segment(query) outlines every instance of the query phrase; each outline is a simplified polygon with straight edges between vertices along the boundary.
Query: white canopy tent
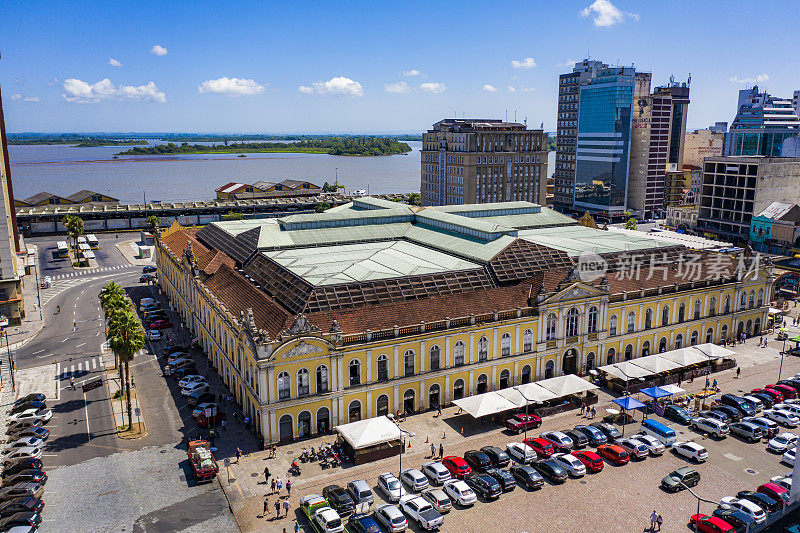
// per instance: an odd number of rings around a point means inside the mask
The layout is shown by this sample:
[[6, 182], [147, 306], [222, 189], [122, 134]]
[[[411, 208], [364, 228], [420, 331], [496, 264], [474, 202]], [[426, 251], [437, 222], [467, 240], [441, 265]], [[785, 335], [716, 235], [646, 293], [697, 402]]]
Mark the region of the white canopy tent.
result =
[[698, 351], [691, 348], [682, 348], [670, 351], [658, 355], [666, 360], [667, 359], [676, 363], [683, 367], [689, 366], [695, 364], [707, 362], [709, 358]]
[[490, 392], [482, 394], [475, 395], [455, 400], [452, 402], [475, 418], [494, 414], [513, 409], [518, 407], [515, 403], [509, 400], [497, 392]]
[[709, 357], [713, 358], [728, 357], [736, 354], [733, 350], [711, 343], [705, 343], [690, 347], [689, 349], [697, 351], [701, 355], [707, 358]]
[[623, 381], [645, 377], [652, 375], [652, 372], [634, 364], [632, 361], [624, 361], [622, 362], [616, 363], [599, 367], [597, 368], [600, 370]]
[[536, 384], [546, 389], [555, 395], [556, 398], [600, 388], [597, 386], [573, 374], [568, 374], [540, 381], [539, 380]]
[[332, 429], [340, 434], [345, 441], [355, 450], [361, 449], [387, 442], [401, 439], [401, 431], [397, 424], [385, 416], [377, 417], [341, 425], [336, 426]]
[[677, 394], [681, 394], [685, 392], [686, 392], [685, 389], [673, 384], [668, 384], [670, 385], [662, 385], [658, 387], [674, 395]]
[[530, 383], [519, 385], [513, 388], [520, 390], [518, 391], [526, 397], [529, 402], [534, 403], [541, 403], [556, 398], [557, 395], [540, 385], [541, 381], [536, 383]]
[[648, 371], [653, 374], [674, 370], [681, 368], [681, 365], [657, 355], [652, 355], [643, 357], [630, 361], [631, 363]]

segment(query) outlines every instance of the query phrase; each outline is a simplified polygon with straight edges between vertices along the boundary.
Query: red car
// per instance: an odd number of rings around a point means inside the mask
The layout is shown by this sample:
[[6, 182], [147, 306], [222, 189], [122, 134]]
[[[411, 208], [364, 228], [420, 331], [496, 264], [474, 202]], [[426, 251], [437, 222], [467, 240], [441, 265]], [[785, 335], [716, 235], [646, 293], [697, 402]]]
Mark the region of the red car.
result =
[[167, 320], [157, 320], [153, 322], [152, 322], [150, 326], [151, 329], [165, 329], [173, 327], [173, 323], [171, 321]]
[[197, 425], [201, 427], [208, 427], [209, 423], [213, 423], [213, 425], [220, 425], [221, 421], [226, 419], [226, 413], [218, 410], [217, 414], [210, 417], [206, 417], [205, 413], [201, 413], [196, 419]]
[[690, 519], [689, 526], [694, 529], [695, 524], [697, 524], [697, 530], [704, 533], [735, 533], [735, 528], [725, 521], [718, 517], [701, 514], [695, 514]]
[[753, 393], [764, 393], [768, 395], [774, 399], [774, 403], [778, 403], [782, 402], [784, 398], [782, 393], [775, 389], [768, 388], [758, 389], [758, 388], [751, 391]]
[[530, 414], [518, 414], [513, 417], [508, 419], [504, 423], [505, 427], [513, 432], [520, 433], [526, 430], [534, 429], [540, 427], [542, 423], [542, 420], [539, 416]]
[[771, 482], [763, 484], [757, 488], [756, 492], [764, 494], [778, 501], [782, 501], [784, 505], [789, 505], [789, 492], [786, 488]]
[[553, 455], [556, 451], [555, 447], [548, 441], [542, 438], [528, 438], [523, 442], [534, 450], [539, 457], [544, 458], [548, 458]]
[[613, 444], [599, 445], [596, 453], [615, 465], [620, 466], [628, 463], [630, 459], [628, 452], [621, 447]]
[[442, 463], [448, 469], [452, 476], [459, 479], [463, 479], [471, 474], [472, 470], [468, 463], [463, 458], [456, 456], [448, 456], [443, 458]]
[[782, 394], [785, 399], [793, 399], [797, 397], [797, 392], [794, 388], [787, 385], [781, 384], [776, 384], [772, 385], [767, 385], [766, 388], [776, 390]]
[[572, 455], [576, 457], [586, 468], [588, 472], [593, 473], [603, 471], [604, 463], [599, 455], [594, 452], [586, 450], [572, 451]]

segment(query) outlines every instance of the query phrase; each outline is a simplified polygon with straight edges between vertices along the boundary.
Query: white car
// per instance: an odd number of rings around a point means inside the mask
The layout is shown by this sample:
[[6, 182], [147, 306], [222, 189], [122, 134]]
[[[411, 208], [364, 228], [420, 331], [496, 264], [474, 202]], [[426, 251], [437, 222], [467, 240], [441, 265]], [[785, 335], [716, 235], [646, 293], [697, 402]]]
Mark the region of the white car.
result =
[[684, 442], [679, 441], [673, 444], [672, 450], [677, 454], [695, 461], [696, 462], [704, 462], [708, 457], [708, 452], [704, 447], [692, 441]]
[[743, 398], [744, 399], [752, 404], [757, 413], [758, 412], [762, 411], [764, 406], [763, 401], [758, 398], [754, 396], [750, 395], [744, 395]]
[[20, 421], [35, 420], [39, 420], [43, 423], [48, 422], [52, 417], [52, 411], [49, 409], [30, 409], [11, 415], [8, 419], [9, 423]]
[[792, 447], [785, 452], [782, 456], [781, 461], [782, 462], [791, 466], [795, 465], [794, 464], [796, 452], [796, 447]]
[[798, 437], [795, 433], [785, 432], [778, 435], [769, 441], [767, 446], [768, 450], [778, 453], [783, 453], [795, 445]]
[[400, 508], [406, 515], [414, 520], [422, 529], [431, 530], [439, 528], [443, 521], [442, 515], [425, 499], [420, 496], [409, 495], [402, 498], [399, 503]]
[[160, 341], [162, 336], [160, 331], [156, 329], [152, 329], [148, 331], [148, 339], [152, 341]]
[[477, 500], [477, 496], [473, 490], [462, 480], [451, 480], [444, 483], [443, 488], [452, 501], [456, 502], [462, 506], [472, 506]]
[[650, 454], [654, 456], [660, 456], [666, 451], [666, 447], [659, 440], [654, 437], [650, 435], [636, 435], [632, 438], [646, 446]]
[[191, 383], [187, 386], [181, 389], [181, 394], [185, 396], [189, 396], [197, 392], [206, 392], [210, 390], [209, 384], [205, 382], [194, 382], [196, 383]]
[[791, 403], [787, 402], [777, 404], [773, 406], [773, 409], [789, 411], [791, 413], [796, 417], [800, 417], [800, 405]]
[[425, 475], [419, 470], [415, 468], [410, 468], [408, 469], [404, 469], [400, 474], [400, 480], [410, 488], [415, 491], [420, 491], [429, 488], [429, 482]]
[[193, 375], [189, 375], [179, 380], [179, 386], [182, 388], [188, 387], [187, 386], [192, 383], [202, 382], [206, 382], [206, 378], [200, 375], [194, 374]]
[[731, 509], [740, 511], [747, 515], [757, 523], [762, 523], [766, 521], [767, 517], [763, 509], [758, 505], [746, 499], [740, 499], [733, 497], [723, 497], [720, 502], [720, 507], [724, 509]]
[[441, 462], [435, 461], [430, 461], [422, 464], [422, 472], [434, 483], [440, 485], [451, 479], [451, 475], [449, 471]]
[[42, 455], [42, 449], [37, 447], [21, 447], [17, 448], [11, 448], [4, 453], [4, 463], [8, 463], [15, 459], [26, 458], [30, 458], [41, 459]]
[[792, 428], [796, 427], [800, 421], [795, 415], [788, 411], [777, 409], [767, 409], [762, 413], [765, 417], [784, 426]]
[[377, 506], [374, 513], [375, 519], [384, 526], [389, 533], [399, 533], [405, 531], [407, 528], [407, 521], [405, 517], [398, 507], [392, 504], [383, 504]]
[[510, 457], [517, 462], [524, 464], [530, 464], [537, 460], [537, 454], [531, 447], [523, 443], [515, 442], [507, 443], [506, 450]]
[[34, 437], [25, 437], [8, 443], [5, 447], [4, 454], [9, 450], [16, 448], [28, 447], [39, 448], [43, 448], [44, 440]]
[[615, 441], [615, 444], [621, 447], [633, 457], [640, 459], [644, 459], [649, 455], [649, 451], [646, 445], [633, 438], [620, 438]]
[[377, 485], [384, 493], [390, 502], [395, 502], [399, 501], [401, 497], [407, 494], [400, 481], [392, 474], [387, 472], [380, 475], [377, 481]]
[[548, 431], [540, 434], [540, 437], [548, 441], [559, 450], [564, 451], [568, 451], [573, 448], [574, 444], [571, 438], [563, 432], [557, 431]]
[[329, 507], [324, 507], [315, 511], [313, 515], [312, 520], [319, 529], [325, 533], [340, 533], [344, 531], [344, 525], [339, 514], [336, 511]]
[[711, 435], [715, 438], [724, 438], [730, 431], [727, 424], [713, 418], [699, 417], [698, 418], [694, 418], [690, 424], [690, 427], [696, 431], [706, 433]]
[[139, 312], [143, 312], [145, 307], [149, 305], [154, 304], [156, 303], [154, 299], [152, 298], [142, 298], [140, 301]]
[[583, 477], [586, 473], [586, 468], [584, 464], [573, 455], [564, 453], [557, 453], [550, 457], [553, 459], [569, 473], [572, 477]]
[[198, 417], [205, 412], [206, 408], [216, 408], [218, 407], [217, 403], [213, 402], [203, 402], [205, 403], [198, 404], [195, 408], [192, 413], [193, 417], [197, 418]]

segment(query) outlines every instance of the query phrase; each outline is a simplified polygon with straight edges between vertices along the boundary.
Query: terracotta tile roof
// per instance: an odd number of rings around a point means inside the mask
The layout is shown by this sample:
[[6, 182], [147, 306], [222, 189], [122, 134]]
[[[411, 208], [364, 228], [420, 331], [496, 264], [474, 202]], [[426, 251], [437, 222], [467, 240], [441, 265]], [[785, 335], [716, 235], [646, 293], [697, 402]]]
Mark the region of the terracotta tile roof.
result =
[[226, 265], [232, 269], [236, 269], [235, 268], [236, 261], [222, 252], [217, 252], [213, 257], [206, 265], [201, 267], [204, 272], [208, 274], [214, 274], [223, 264]]
[[206, 288], [225, 305], [229, 312], [238, 317], [249, 308], [253, 309], [256, 324], [258, 328], [267, 330], [272, 338], [276, 338], [288, 325], [288, 321], [292, 317], [284, 309], [242, 276], [226, 263], [222, 263], [211, 277], [205, 283]]
[[345, 334], [360, 333], [368, 329], [375, 331], [396, 325], [402, 326], [442, 320], [448, 315], [452, 319], [529, 306], [528, 299], [537, 295], [543, 282], [546, 291], [553, 291], [568, 274], [569, 270], [555, 270], [540, 273], [522, 282], [512, 286], [404, 301], [380, 304], [366, 305], [353, 309], [327, 311], [307, 314], [307, 319], [323, 331], [328, 331], [334, 319], [338, 321], [340, 327]]
[[235, 268], [235, 261], [224, 253], [213, 249], [208, 248], [197, 239], [196, 235], [199, 230], [198, 228], [184, 228], [164, 237], [163, 242], [169, 249], [179, 257], [182, 257], [185, 250], [187, 242], [191, 242], [194, 255], [199, 269], [208, 274], [214, 274], [221, 264], [226, 264], [232, 268]]

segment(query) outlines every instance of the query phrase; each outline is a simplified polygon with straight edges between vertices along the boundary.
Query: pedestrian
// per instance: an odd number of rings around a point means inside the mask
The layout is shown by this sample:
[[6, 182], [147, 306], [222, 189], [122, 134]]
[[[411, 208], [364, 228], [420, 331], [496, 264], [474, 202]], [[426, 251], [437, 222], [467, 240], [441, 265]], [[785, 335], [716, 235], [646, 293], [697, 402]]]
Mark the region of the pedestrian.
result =
[[295, 522], [294, 528], [294, 532], [297, 533], [299, 533], [299, 523], [297, 522]]
[[135, 388], [135, 377], [132, 376], [131, 379], [131, 387], [134, 388]]
[[713, 385], [712, 387], [715, 391], [717, 388], [717, 380], [715, 379], [713, 381]]
[[593, 405], [592, 409], [592, 413], [591, 417], [594, 418], [596, 415], [596, 409]]
[[238, 446], [236, 449], [236, 454], [237, 464], [238, 464], [242, 453], [240, 448]]
[[277, 449], [276, 445], [273, 444], [271, 447], [272, 458], [276, 458], [277, 454]]
[[430, 444], [431, 453], [431, 457], [432, 459], [435, 455], [435, 447], [433, 443]]
[[737, 378], [739, 378], [741, 373], [741, 368], [737, 366], [736, 375]]
[[660, 514], [659, 516], [658, 514], [656, 522], [658, 527], [657, 530], [657, 531], [661, 531], [661, 528], [663, 520]]
[[280, 504], [280, 500], [276, 500], [275, 502], [276, 514], [279, 519], [280, 516], [280, 510], [281, 506]]
[[651, 531], [655, 531], [655, 526], [658, 516], [658, 515], [655, 510], [654, 510], [650, 517], [650, 521], [651, 525], [650, 527]]
[[583, 416], [585, 407], [584, 403], [582, 402], [580, 405], [580, 415]]
[[[288, 516], [290, 505], [288, 499], [283, 501], [283, 505], [284, 511], [285, 516]], [[284, 530], [285, 532], [285, 527]]]
[[269, 506], [268, 508], [269, 503], [269, 499], [268, 496], [265, 496], [265, 499], [263, 505], [263, 515], [265, 516], [267, 515], [269, 511]]
[[267, 483], [269, 482], [270, 472], [268, 468], [269, 467], [265, 467], [264, 472], [265, 479], [265, 483]]
[[275, 492], [276, 485], [276, 481], [277, 480], [273, 479], [270, 484], [270, 492], [271, 494]]
[[225, 431], [226, 429], [226, 420], [223, 418], [220, 423], [221, 425], [222, 430]]
[[440, 443], [439, 448], [439, 457], [442, 458], [444, 453], [443, 446], [444, 445]]
[[[292, 485], [291, 480], [287, 480], [286, 485], [287, 492], [287, 496], [290, 497], [291, 489]], [[288, 512], [288, 509], [287, 510]]]
[[437, 405], [438, 411], [438, 416], [441, 417], [442, 413], [441, 405]]
[[250, 419], [249, 416], [245, 416], [244, 422], [245, 426], [249, 426]]
[[280, 478], [277, 478], [276, 482], [276, 486], [277, 492], [279, 495], [281, 490], [282, 490], [283, 484]]

